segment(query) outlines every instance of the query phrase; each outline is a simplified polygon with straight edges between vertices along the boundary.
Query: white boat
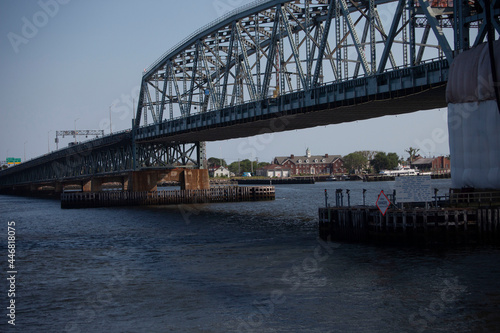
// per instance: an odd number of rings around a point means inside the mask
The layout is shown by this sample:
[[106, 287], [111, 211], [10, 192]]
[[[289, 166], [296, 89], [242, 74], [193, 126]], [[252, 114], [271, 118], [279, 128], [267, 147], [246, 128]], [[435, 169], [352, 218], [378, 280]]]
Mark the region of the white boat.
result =
[[381, 175], [388, 176], [395, 176], [393, 177], [402, 176], [415, 176], [420, 175], [420, 174], [417, 169], [413, 169], [409, 166], [404, 166], [398, 165], [397, 169], [391, 170], [381, 170], [379, 174]]

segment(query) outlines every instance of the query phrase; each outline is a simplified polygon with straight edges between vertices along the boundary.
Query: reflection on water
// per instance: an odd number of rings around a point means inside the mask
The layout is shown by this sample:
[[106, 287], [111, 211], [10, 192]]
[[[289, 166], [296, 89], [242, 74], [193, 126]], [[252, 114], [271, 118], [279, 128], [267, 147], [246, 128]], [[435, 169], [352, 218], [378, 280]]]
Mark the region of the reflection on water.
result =
[[[367, 202], [374, 203], [381, 189], [391, 194], [394, 182], [375, 183], [337, 182], [306, 185], [276, 185], [276, 200], [270, 202], [65, 210], [60, 210], [59, 201], [0, 196], [0, 215], [5, 227], [2, 231], [2, 251], [6, 252], [6, 222], [16, 220], [18, 256], [17, 329], [23, 332], [393, 332], [461, 332], [494, 331], [500, 324], [498, 315], [500, 308], [499, 250], [495, 248], [459, 248], [442, 251], [320, 242], [317, 238], [317, 207], [324, 204], [324, 188], [333, 196], [336, 188], [350, 189], [352, 204], [362, 203], [362, 189], [367, 188]], [[434, 183], [446, 192], [449, 180], [439, 180]], [[6, 319], [0, 321], [0, 331], [7, 331]]]

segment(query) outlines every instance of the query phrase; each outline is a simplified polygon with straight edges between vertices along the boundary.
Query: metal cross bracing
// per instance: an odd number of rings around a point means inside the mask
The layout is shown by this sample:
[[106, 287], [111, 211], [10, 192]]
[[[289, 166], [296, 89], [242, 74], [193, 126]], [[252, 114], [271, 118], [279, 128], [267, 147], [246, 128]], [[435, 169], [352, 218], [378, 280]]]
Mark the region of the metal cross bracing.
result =
[[[455, 52], [460, 52], [483, 41], [486, 34], [484, 14], [485, 0], [460, 2], [456, 4], [451, 0], [401, 0], [397, 1], [391, 0], [276, 0], [272, 1], [257, 1], [231, 13], [198, 31], [172, 49], [145, 71], [134, 126], [148, 125], [148, 113], [155, 124], [190, 115], [263, 100], [298, 91], [306, 91], [330, 82], [343, 82], [356, 78], [370, 76], [397, 68], [417, 66], [423, 62], [436, 58], [446, 58], [451, 64]], [[494, 27], [500, 34], [499, 7], [500, 0], [491, 0]]]
[[71, 181], [99, 176], [109, 176], [132, 171], [152, 169], [164, 169], [184, 167], [201, 168], [205, 162], [199, 158], [204, 154], [204, 144], [198, 142], [190, 144], [166, 143], [133, 143], [131, 132], [117, 136], [96, 140], [66, 148], [53, 153], [21, 164], [17, 166], [4, 170], [0, 174], [0, 186], [6, 186], [39, 183], [50, 183], [56, 181]]

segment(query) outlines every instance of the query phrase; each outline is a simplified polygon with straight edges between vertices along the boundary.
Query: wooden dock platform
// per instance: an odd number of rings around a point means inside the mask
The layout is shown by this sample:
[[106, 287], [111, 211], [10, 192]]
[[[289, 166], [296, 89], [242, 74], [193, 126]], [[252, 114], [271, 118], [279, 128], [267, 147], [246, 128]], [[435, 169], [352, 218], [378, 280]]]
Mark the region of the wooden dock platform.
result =
[[248, 201], [262, 201], [275, 199], [275, 188], [270, 186], [246, 187], [229, 186], [225, 187], [218, 187], [205, 190], [187, 190], [140, 192], [118, 191], [83, 192], [65, 193], [61, 194], [61, 209], [110, 207], [119, 206], [169, 205], [211, 203], [235, 202]]
[[388, 210], [384, 217], [376, 207], [362, 206], [354, 207], [337, 207], [319, 208], [319, 236], [325, 240], [356, 242], [377, 242], [385, 243], [427, 245], [500, 243], [500, 227], [499, 222], [500, 206], [470, 208], [408, 208], [402, 209], [392, 208]]

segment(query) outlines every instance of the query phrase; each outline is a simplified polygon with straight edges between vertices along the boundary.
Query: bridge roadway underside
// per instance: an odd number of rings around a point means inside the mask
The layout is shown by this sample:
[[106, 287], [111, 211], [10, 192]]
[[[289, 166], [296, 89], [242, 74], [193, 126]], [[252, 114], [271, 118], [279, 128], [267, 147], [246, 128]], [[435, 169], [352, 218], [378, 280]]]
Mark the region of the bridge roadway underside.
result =
[[276, 98], [194, 115], [136, 129], [136, 142], [181, 142], [215, 141], [247, 137], [268, 133], [308, 128], [407, 113], [437, 108], [446, 107], [447, 64], [433, 70], [425, 70], [426, 75], [416, 80], [408, 70], [402, 76], [397, 75], [392, 80], [387, 80], [385, 86], [378, 86], [375, 81], [380, 78], [360, 79], [358, 86], [354, 80], [349, 86], [339, 89], [339, 85], [323, 86], [308, 92], [298, 92]]
[[138, 141], [158, 142], [167, 141], [184, 142], [215, 141], [245, 137], [274, 132], [302, 129], [380, 117], [385, 116], [409, 113], [443, 107], [447, 106], [445, 98], [446, 84], [419, 92], [409, 92], [413, 94], [399, 97], [397, 94], [387, 99], [370, 100], [366, 98], [353, 99], [348, 103], [330, 103], [300, 108], [294, 110], [267, 114], [250, 118], [222, 122], [217, 125], [200, 127], [196, 129], [183, 131], [172, 135], [156, 135], [145, 140], [140, 137]]

